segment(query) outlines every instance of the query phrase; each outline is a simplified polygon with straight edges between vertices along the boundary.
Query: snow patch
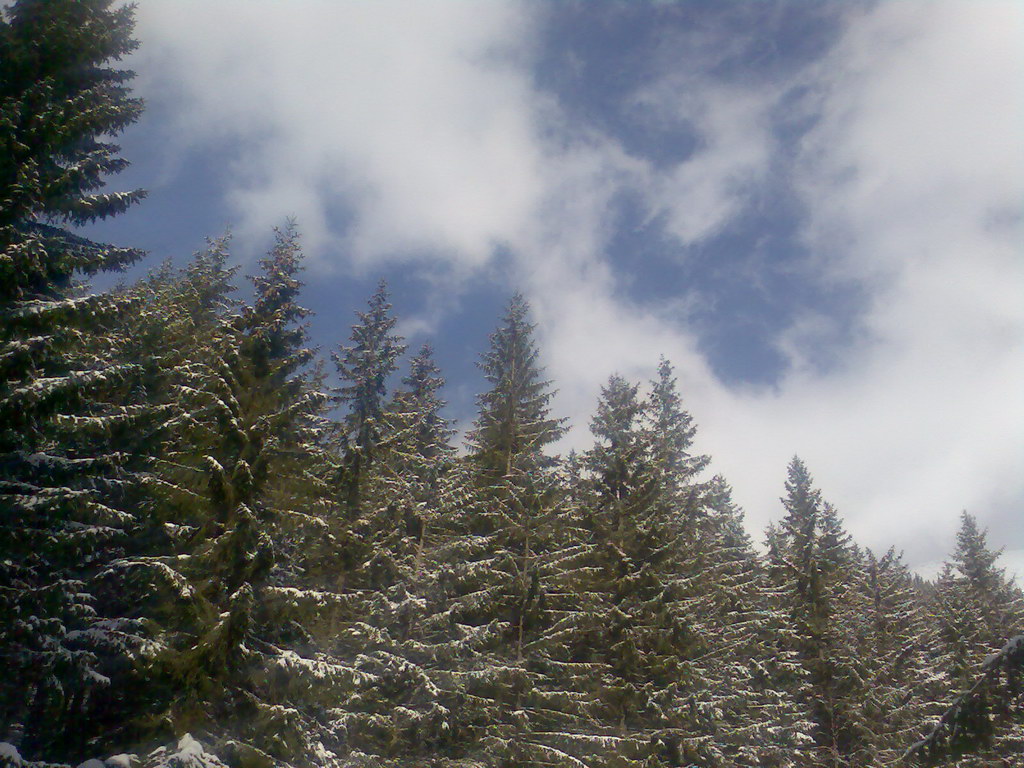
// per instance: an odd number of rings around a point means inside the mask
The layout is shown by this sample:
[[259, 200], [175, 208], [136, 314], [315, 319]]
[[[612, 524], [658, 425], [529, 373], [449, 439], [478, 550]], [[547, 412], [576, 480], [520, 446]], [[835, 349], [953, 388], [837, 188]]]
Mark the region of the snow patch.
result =
[[0, 742], [0, 764], [14, 767], [22, 765], [22, 759], [16, 747], [8, 742]]
[[226, 768], [225, 764], [215, 756], [205, 751], [201, 743], [187, 733], [178, 741], [176, 752], [170, 752], [167, 748], [163, 747], [151, 753], [146, 764], [152, 768]]

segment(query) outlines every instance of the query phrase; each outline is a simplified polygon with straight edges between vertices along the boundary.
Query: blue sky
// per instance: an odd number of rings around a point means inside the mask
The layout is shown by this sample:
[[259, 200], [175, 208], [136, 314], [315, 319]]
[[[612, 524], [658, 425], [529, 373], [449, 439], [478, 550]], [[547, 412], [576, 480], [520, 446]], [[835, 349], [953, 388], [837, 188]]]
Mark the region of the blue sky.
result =
[[1006, 564], [1024, 574], [1024, 225], [1024, 6], [1012, 0], [569, 2], [515, 1], [142, 0], [137, 13], [141, 49], [130, 61], [149, 111], [121, 142], [133, 166], [115, 185], [147, 187], [151, 198], [133, 212], [98, 228], [102, 237], [181, 260], [230, 226], [238, 259], [251, 265], [265, 247], [272, 227], [294, 214], [305, 237], [314, 339], [326, 352], [346, 339], [352, 318], [381, 276], [388, 279], [409, 345], [432, 339], [448, 379], [452, 413], [467, 427], [481, 382], [474, 365], [511, 291], [520, 288], [533, 304], [547, 369], [560, 391], [553, 408], [576, 426], [561, 448], [588, 446], [588, 422], [600, 386], [612, 372], [646, 381], [663, 353], [675, 363], [686, 400], [700, 427], [697, 446], [731, 482], [756, 540], [767, 521], [778, 518], [787, 459], [799, 453], [860, 542], [879, 550], [894, 544], [926, 572], [949, 551], [961, 508], [976, 514], [1007, 550]]

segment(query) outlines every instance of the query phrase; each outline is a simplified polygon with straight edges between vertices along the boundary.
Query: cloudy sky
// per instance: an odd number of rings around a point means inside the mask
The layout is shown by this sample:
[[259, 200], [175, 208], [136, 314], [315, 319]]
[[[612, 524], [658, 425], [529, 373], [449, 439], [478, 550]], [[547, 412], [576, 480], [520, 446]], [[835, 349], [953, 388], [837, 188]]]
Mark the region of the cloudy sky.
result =
[[1024, 573], [1024, 5], [1014, 0], [748, 1], [611, 2], [244, 0], [141, 0], [137, 13], [141, 48], [131, 62], [149, 111], [121, 142], [133, 167], [116, 185], [147, 187], [151, 198], [134, 212], [100, 228], [103, 237], [181, 260], [230, 226], [237, 258], [250, 264], [266, 246], [271, 228], [293, 214], [303, 231], [315, 342], [328, 351], [347, 337], [352, 318], [381, 276], [387, 278], [409, 343], [432, 339], [449, 380], [452, 414], [467, 426], [481, 382], [474, 364], [511, 291], [518, 287], [532, 303], [548, 374], [560, 390], [553, 409], [575, 425], [564, 446], [585, 447], [596, 394], [611, 372], [646, 381], [662, 353], [676, 365], [685, 399], [700, 428], [697, 446], [730, 481], [756, 540], [769, 520], [778, 519], [787, 461], [798, 453], [860, 542], [875, 549], [899, 546], [910, 564], [929, 573], [950, 550], [961, 509], [980, 517], [1011, 570]]

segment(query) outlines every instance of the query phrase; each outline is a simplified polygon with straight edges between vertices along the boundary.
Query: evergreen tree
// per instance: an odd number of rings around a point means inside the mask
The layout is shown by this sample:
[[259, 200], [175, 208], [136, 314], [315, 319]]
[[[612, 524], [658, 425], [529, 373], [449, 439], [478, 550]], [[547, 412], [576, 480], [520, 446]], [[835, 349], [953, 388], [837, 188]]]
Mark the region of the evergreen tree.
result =
[[638, 385], [628, 383], [617, 375], [613, 375], [602, 389], [595, 416], [591, 422], [591, 431], [598, 441], [582, 461], [594, 479], [595, 503], [598, 509], [604, 510], [609, 533], [621, 539], [628, 526], [632, 526], [651, 503], [657, 490], [650, 471], [648, 442], [639, 425], [644, 408], [638, 397]]
[[501, 325], [490, 337], [490, 347], [478, 364], [491, 388], [478, 397], [479, 414], [468, 437], [471, 454], [486, 478], [509, 477], [516, 470], [527, 472], [550, 465], [543, 453], [544, 447], [558, 439], [564, 432], [561, 421], [549, 417], [549, 403], [554, 394], [549, 388], [550, 383], [542, 379], [543, 370], [539, 365], [539, 353], [532, 338], [536, 326], [529, 322], [529, 305], [520, 293], [515, 293], [510, 301]]
[[351, 514], [355, 515], [359, 509], [363, 477], [373, 464], [377, 447], [383, 436], [382, 414], [386, 400], [388, 378], [397, 370], [397, 360], [405, 351], [402, 338], [393, 333], [396, 321], [392, 314], [386, 283], [381, 280], [376, 291], [369, 300], [367, 312], [356, 312], [359, 322], [351, 327], [351, 346], [342, 346], [339, 354], [333, 355], [342, 384], [335, 401], [347, 407], [343, 430], [343, 443], [346, 495]]
[[[677, 764], [686, 757], [696, 759], [697, 750], [690, 751], [684, 735], [692, 736], [693, 730], [683, 725], [693, 713], [685, 704], [685, 693], [694, 681], [687, 678], [688, 634], [674, 593], [668, 585], [677, 575], [682, 550], [682, 517], [669, 510], [665, 490], [673, 480], [666, 465], [655, 464], [654, 430], [647, 427], [657, 418], [652, 402], [639, 400], [637, 387], [614, 374], [603, 389], [590, 427], [597, 443], [580, 460], [586, 471], [578, 496], [584, 513], [582, 542], [589, 567], [569, 583], [576, 592], [577, 612], [570, 625], [575, 636], [567, 645], [574, 655], [565, 661], [597, 663], [591, 672], [598, 681], [592, 711], [595, 757], [615, 755], [610, 765]], [[580, 653], [589, 644], [589, 654]]]
[[[191, 615], [173, 579], [168, 579], [163, 559], [177, 550], [175, 541], [188, 532], [195, 495], [186, 485], [194, 478], [181, 478], [185, 485], [174, 489], [169, 481], [179, 479], [179, 437], [187, 417], [178, 400], [185, 382], [193, 373], [202, 334], [191, 320], [192, 302], [184, 299], [178, 275], [166, 264], [150, 278], [123, 292], [128, 305], [109, 332], [119, 340], [115, 361], [130, 362], [135, 369], [124, 395], [138, 414], [125, 424], [109, 425], [108, 439], [126, 456], [121, 471], [132, 473], [134, 480], [120, 492], [120, 508], [132, 512], [132, 517], [86, 584], [101, 627], [113, 637], [111, 642], [93, 643], [97, 671], [111, 682], [95, 689], [81, 707], [84, 726], [78, 727], [79, 749], [101, 749], [124, 743], [136, 730], [138, 713], [160, 707], [161, 687], [151, 678], [152, 664], [160, 646], [157, 617], [176, 610]], [[201, 280], [205, 287], [214, 275], [206, 273]], [[90, 628], [88, 636], [99, 639], [104, 636]]]
[[963, 512], [952, 558], [945, 563], [938, 579], [931, 607], [931, 621], [938, 631], [938, 653], [932, 663], [938, 669], [947, 702], [953, 700], [954, 704], [929, 734], [926, 755], [933, 760], [941, 757], [967, 755], [960, 764], [967, 766], [985, 765], [987, 759], [1007, 754], [1019, 754], [1024, 745], [1024, 724], [1009, 702], [1019, 696], [1019, 683], [1014, 683], [1011, 669], [1005, 690], [1000, 693], [994, 679], [1002, 670], [990, 663], [1011, 639], [1024, 632], [1024, 596], [997, 564], [1001, 551], [989, 548], [986, 532], [980, 529], [974, 517]]
[[433, 522], [442, 504], [442, 477], [452, 469], [455, 459], [455, 450], [451, 443], [454, 430], [441, 412], [446, 404], [439, 394], [445, 382], [433, 358], [430, 344], [424, 344], [418, 354], [411, 359], [409, 374], [401, 380], [405, 388], [397, 391], [382, 413], [385, 438], [378, 447], [378, 461], [370, 473], [368, 495], [377, 514], [375, 552], [371, 569], [390, 572], [392, 576], [374, 579], [379, 584], [387, 584], [395, 579], [400, 570], [407, 579], [414, 579], [422, 563], [423, 549]]
[[91, 732], [84, 715], [90, 698], [110, 681], [97, 667], [97, 654], [104, 651], [131, 655], [136, 649], [137, 630], [100, 615], [88, 583], [135, 522], [124, 496], [135, 479], [125, 465], [126, 456], [114, 441], [141, 413], [126, 403], [135, 367], [114, 363], [120, 339], [106, 335], [127, 303], [111, 295], [87, 295], [78, 281], [104, 270], [119, 269], [142, 257], [140, 251], [91, 242], [63, 229], [121, 213], [144, 196], [144, 192], [102, 193], [105, 177], [127, 166], [109, 139], [138, 119], [142, 104], [129, 93], [130, 72], [109, 66], [134, 49], [131, 8], [111, 9], [112, 2], [59, 0], [48, 2], [22, 0], [0, 10], [0, 508], [0, 614], [0, 663], [8, 672], [0, 686], [0, 725], [30, 755], [73, 756]]
[[823, 500], [803, 462], [795, 456], [789, 465], [783, 504], [787, 512], [771, 542], [770, 563], [774, 580], [785, 591], [797, 650], [809, 675], [805, 706], [816, 727], [812, 765], [847, 766], [870, 737], [859, 713], [859, 702], [863, 694], [863, 680], [847, 616], [859, 616], [863, 611], [851, 586], [860, 555], [843, 529], [836, 510]]
[[869, 550], [862, 561], [856, 588], [861, 594], [862, 614], [850, 617], [857, 639], [857, 654], [862, 663], [862, 674], [865, 681], [861, 715], [871, 735], [862, 745], [859, 759], [863, 764], [886, 765], [896, 762], [914, 739], [921, 722], [936, 711], [934, 701], [938, 693], [929, 663], [934, 650], [935, 634], [927, 618], [925, 606], [899, 553], [891, 548], [879, 559]]
[[419, 625], [420, 655], [426, 665], [435, 669], [447, 716], [444, 720], [450, 755], [497, 765], [538, 764], [552, 749], [541, 732], [547, 730], [555, 711], [547, 700], [539, 664], [544, 652], [536, 646], [545, 638], [547, 584], [552, 572], [548, 559], [558, 527], [560, 498], [550, 461], [541, 450], [562, 432], [558, 422], [548, 417], [547, 404], [551, 397], [540, 377], [526, 302], [516, 295], [480, 364], [493, 388], [479, 398], [480, 412], [470, 439], [472, 453], [468, 467], [448, 474], [462, 486], [445, 494], [450, 499], [433, 528], [438, 536], [423, 556], [434, 575]]
[[364, 516], [360, 521], [360, 548], [366, 560], [355, 579], [364, 588], [361, 618], [343, 631], [350, 652], [367, 678], [356, 695], [343, 704], [348, 745], [375, 765], [422, 765], [425, 755], [446, 745], [454, 734], [452, 700], [442, 692], [451, 661], [446, 644], [449, 623], [437, 581], [436, 549], [445, 543], [456, 508], [466, 500], [460, 489], [466, 480], [458, 468], [450, 441], [453, 430], [442, 413], [445, 403], [440, 394], [445, 382], [426, 343], [412, 360], [400, 388], [382, 410], [382, 438], [376, 447], [374, 463], [364, 477]]
[[324, 443], [326, 397], [318, 391], [320, 378], [311, 361], [302, 322], [306, 312], [298, 306], [300, 251], [294, 226], [277, 232], [274, 247], [260, 263], [253, 305], [237, 311], [225, 295], [231, 284], [223, 243], [198, 256], [169, 292], [166, 345], [176, 347], [184, 330], [186, 358], [175, 368], [170, 389], [177, 415], [152, 487], [165, 535], [158, 553], [133, 552], [108, 567], [109, 580], [122, 585], [126, 613], [144, 618], [154, 629], [146, 682], [135, 716], [127, 719], [130, 732], [161, 738], [189, 731], [208, 740], [219, 755], [231, 760], [293, 760], [319, 744], [335, 744], [320, 720], [324, 697], [351, 690], [357, 673], [331, 660], [322, 627], [350, 609], [350, 601], [336, 590], [334, 580], [342, 576], [342, 532], [333, 522], [327, 479], [330, 469]]
[[[638, 388], [613, 375], [602, 392], [591, 428], [598, 442], [578, 463], [587, 470], [572, 495], [581, 512], [572, 534], [559, 536], [563, 546], [556, 557], [562, 573], [553, 577], [550, 595], [566, 594], [552, 631], [558, 634], [559, 668], [551, 675], [576, 714], [574, 738], [562, 735], [563, 749], [591, 765], [729, 765], [740, 759], [783, 765], [808, 728], [785, 695], [786, 675], [800, 674], [792, 654], [774, 653], [771, 660], [754, 663], [753, 652], [771, 644], [777, 627], [759, 597], [764, 582], [722, 480], [697, 485], [693, 478], [707, 459], [691, 457], [692, 419], [682, 408], [668, 364], [663, 361], [649, 401], [638, 400]], [[772, 717], [751, 722], [751, 709]], [[770, 748], [752, 737], [770, 733]], [[584, 675], [597, 682], [581, 685]]]
[[645, 415], [649, 432], [650, 450], [649, 463], [657, 482], [658, 504], [666, 514], [684, 515], [688, 504], [700, 494], [701, 486], [694, 480], [709, 463], [709, 457], [689, 453], [696, 431], [691, 414], [684, 410], [671, 363], [662, 356], [658, 368], [658, 376], [651, 384], [651, 392]]
[[796, 766], [802, 750], [813, 743], [814, 726], [799, 703], [799, 696], [807, 692], [808, 675], [801, 665], [785, 606], [755, 554], [742, 524], [742, 511], [732, 502], [730, 486], [718, 475], [702, 486], [701, 502], [688, 525], [683, 547], [685, 554], [673, 588], [683, 609], [691, 637], [691, 675], [701, 682], [687, 693], [700, 716], [690, 739], [697, 742], [710, 765]]

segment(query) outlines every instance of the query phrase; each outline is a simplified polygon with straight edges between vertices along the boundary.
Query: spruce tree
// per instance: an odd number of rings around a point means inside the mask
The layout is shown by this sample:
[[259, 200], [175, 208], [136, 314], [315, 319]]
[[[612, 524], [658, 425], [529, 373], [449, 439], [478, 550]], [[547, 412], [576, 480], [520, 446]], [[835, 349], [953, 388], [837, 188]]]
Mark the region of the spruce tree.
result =
[[136, 367], [116, 363], [119, 339], [107, 335], [127, 302], [112, 295], [89, 295], [79, 281], [101, 271], [121, 268], [141, 258], [141, 251], [91, 242], [66, 229], [121, 213], [144, 196], [144, 192], [101, 193], [107, 176], [127, 166], [109, 139], [138, 119], [142, 106], [127, 88], [133, 73], [110, 66], [134, 49], [131, 7], [115, 9], [106, 1], [22, 0], [0, 10], [0, 505], [0, 612], [6, 617], [0, 630], [0, 662], [9, 673], [0, 685], [0, 722], [28, 755], [74, 756], [91, 733], [85, 714], [89, 698], [110, 681], [98, 668], [98, 653], [133, 654], [137, 630], [100, 615], [89, 582], [136, 520], [125, 502], [126, 492], [135, 480], [111, 434], [121, 434], [140, 413], [128, 397]]
[[810, 757], [812, 765], [845, 766], [863, 747], [869, 735], [859, 711], [859, 703], [863, 694], [863, 681], [848, 618], [863, 613], [852, 589], [860, 555], [843, 528], [836, 510], [822, 499], [805, 464], [795, 456], [788, 468], [786, 494], [782, 499], [786, 514], [771, 540], [770, 565], [773, 579], [782, 589], [788, 606], [795, 647], [809, 676], [804, 701], [809, 717], [815, 724], [815, 747]]
[[851, 616], [865, 683], [860, 712], [871, 736], [863, 743], [859, 759], [866, 764], [890, 764], [896, 762], [914, 740], [921, 723], [936, 712], [934, 701], [937, 693], [935, 676], [930, 669], [930, 662], [935, 650], [935, 633], [927, 617], [925, 606], [901, 555], [892, 547], [880, 558], [866, 551], [860, 567], [857, 589], [861, 594], [862, 614]]
[[944, 691], [943, 703], [951, 705], [915, 749], [931, 762], [965, 756], [957, 765], [974, 766], [1005, 755], [1019, 754], [1024, 745], [1024, 727], [1019, 709], [1013, 702], [1020, 696], [1019, 677], [1015, 678], [1013, 650], [998, 656], [1011, 641], [1024, 633], [1024, 595], [997, 564], [1001, 552], [988, 546], [986, 531], [979, 528], [975, 517], [963, 512], [952, 558], [943, 565], [931, 604], [931, 622], [938, 630], [937, 654], [932, 663], [937, 668]]
[[543, 449], [564, 434], [562, 422], [549, 416], [549, 403], [554, 394], [548, 381], [542, 380], [543, 370], [539, 365], [539, 354], [533, 339], [535, 327], [529, 320], [529, 305], [520, 293], [515, 293], [511, 299], [500, 326], [490, 337], [490, 348], [478, 363], [491, 389], [478, 397], [478, 416], [467, 439], [472, 457], [486, 478], [510, 477], [514, 470], [528, 472], [548, 466], [550, 462], [543, 453]]
[[360, 520], [360, 548], [366, 558], [355, 578], [362, 591], [361, 617], [342, 631], [349, 651], [367, 677], [365, 685], [349, 700], [338, 705], [344, 711], [348, 747], [375, 765], [422, 765], [425, 756], [448, 745], [455, 734], [453, 704], [444, 679], [453, 658], [448, 637], [450, 624], [439, 588], [436, 552], [446, 543], [455, 509], [465, 500], [460, 488], [464, 483], [450, 441], [454, 430], [442, 413], [445, 403], [440, 394], [445, 382], [426, 343], [412, 360], [401, 387], [381, 411], [381, 435], [372, 465], [363, 478], [364, 517]]
[[342, 346], [334, 359], [342, 383], [335, 400], [347, 409], [342, 430], [345, 496], [352, 516], [357, 516], [360, 508], [363, 480], [374, 461], [377, 447], [383, 436], [383, 412], [386, 400], [388, 379], [397, 369], [397, 361], [405, 350], [402, 338], [393, 332], [396, 321], [393, 315], [386, 283], [382, 280], [369, 300], [367, 312], [357, 312], [358, 321], [351, 329], [350, 346]]
[[664, 514], [684, 515], [689, 502], [697, 497], [702, 487], [694, 480], [710, 461], [707, 456], [691, 454], [691, 445], [696, 433], [696, 427], [690, 414], [684, 410], [671, 363], [662, 356], [658, 366], [658, 376], [651, 384], [651, 391], [645, 413], [650, 445], [649, 464], [656, 482], [657, 502]]
[[618, 375], [613, 375], [602, 389], [596, 412], [591, 422], [591, 431], [598, 441], [582, 461], [593, 477], [596, 508], [604, 511], [609, 534], [621, 538], [628, 527], [633, 525], [651, 503], [657, 490], [648, 459], [650, 446], [639, 426], [644, 407], [638, 396], [638, 385], [628, 383]]
[[551, 757], [543, 733], [550, 729], [554, 707], [548, 703], [539, 662], [545, 652], [536, 645], [546, 637], [546, 596], [552, 571], [548, 557], [554, 548], [561, 502], [552, 460], [542, 450], [561, 434], [560, 422], [548, 416], [549, 391], [541, 375], [526, 301], [515, 295], [480, 364], [492, 389], [478, 398], [480, 411], [469, 439], [471, 453], [467, 469], [454, 474], [463, 478], [460, 500], [440, 522], [442, 536], [426, 557], [437, 572], [433, 603], [444, 611], [429, 610], [421, 625], [424, 637], [448, 666], [441, 685], [450, 713], [446, 729], [462, 756], [499, 765], [536, 764]]
[[793, 765], [801, 751], [812, 743], [814, 726], [796, 697], [807, 689], [807, 674], [802, 667], [784, 607], [743, 528], [742, 511], [732, 502], [730, 486], [718, 475], [702, 485], [700, 502], [687, 524], [679, 575], [671, 586], [678, 596], [692, 637], [690, 665], [699, 684], [687, 692], [700, 716], [692, 739], [700, 744], [709, 765]]
[[[772, 660], [754, 664], [751, 655], [772, 642], [777, 626], [761, 601], [763, 580], [723, 481], [696, 483], [696, 474], [707, 460], [690, 454], [695, 431], [676, 391], [670, 365], [663, 360], [649, 400], [640, 400], [637, 387], [614, 375], [604, 387], [591, 426], [597, 444], [577, 462], [586, 470], [571, 493], [578, 522], [557, 556], [563, 573], [554, 577], [551, 593], [567, 595], [553, 629], [558, 632], [563, 690], [578, 690], [582, 674], [595, 680], [574, 701], [576, 737], [562, 739], [570, 754], [593, 765], [728, 765], [739, 759], [770, 764], [792, 753], [807, 728], [781, 688], [796, 667], [792, 653], [772, 652]], [[757, 745], [760, 734], [770, 734], [771, 747]], [[762, 715], [761, 723], [750, 719], [752, 709]]]
[[108, 567], [110, 581], [121, 585], [126, 609], [152, 627], [147, 678], [121, 731], [159, 740], [189, 730], [228, 760], [294, 760], [315, 748], [339, 748], [323, 722], [325, 701], [351, 692], [359, 673], [336, 662], [329, 652], [328, 627], [353, 607], [337, 586], [344, 581], [344, 530], [329, 500], [330, 463], [324, 447], [326, 396], [318, 391], [320, 376], [312, 365], [303, 323], [306, 312], [297, 303], [301, 255], [296, 232], [292, 225], [279, 232], [254, 281], [255, 302], [239, 309], [228, 297], [231, 274], [223, 242], [201, 255], [158, 296], [166, 317], [165, 360], [183, 353], [166, 390], [177, 414], [152, 482], [152, 502], [163, 536], [157, 552], [133, 551]]
[[369, 474], [367, 494], [377, 512], [377, 541], [374, 545], [376, 569], [392, 572], [391, 582], [400, 570], [406, 579], [414, 579], [421, 566], [424, 547], [441, 504], [442, 480], [455, 464], [455, 450], [451, 443], [454, 430], [442, 412], [447, 403], [439, 396], [445, 380], [433, 359], [431, 345], [425, 344], [409, 363], [409, 374], [402, 379], [403, 388], [396, 392], [381, 414], [385, 438], [378, 447], [378, 461]]

